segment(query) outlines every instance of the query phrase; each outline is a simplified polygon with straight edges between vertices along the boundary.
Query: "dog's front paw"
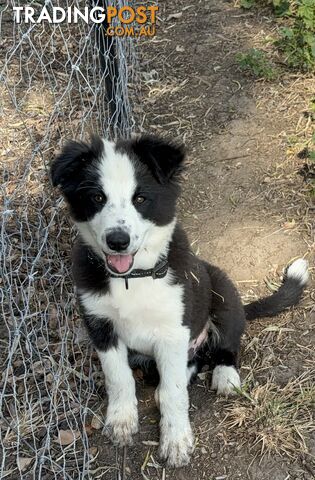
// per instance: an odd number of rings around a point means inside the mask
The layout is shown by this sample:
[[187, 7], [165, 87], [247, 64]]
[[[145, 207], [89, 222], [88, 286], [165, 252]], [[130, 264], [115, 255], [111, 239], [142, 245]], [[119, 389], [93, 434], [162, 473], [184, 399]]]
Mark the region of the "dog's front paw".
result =
[[161, 433], [159, 453], [162, 459], [167, 459], [168, 466], [176, 467], [180, 467], [188, 464], [194, 447], [194, 439], [189, 422], [186, 428], [181, 428], [181, 425], [178, 426], [170, 424], [166, 426], [161, 425]]
[[132, 435], [138, 432], [138, 415], [136, 407], [121, 407], [119, 410], [117, 409], [108, 412], [107, 415], [104, 428], [104, 432], [109, 439], [116, 445], [122, 446], [131, 445], [133, 440], [132, 439]]
[[236, 369], [232, 366], [219, 365], [215, 367], [213, 372], [211, 388], [217, 391], [217, 394], [226, 395], [232, 395], [237, 393], [235, 389], [240, 389], [241, 385], [240, 377]]

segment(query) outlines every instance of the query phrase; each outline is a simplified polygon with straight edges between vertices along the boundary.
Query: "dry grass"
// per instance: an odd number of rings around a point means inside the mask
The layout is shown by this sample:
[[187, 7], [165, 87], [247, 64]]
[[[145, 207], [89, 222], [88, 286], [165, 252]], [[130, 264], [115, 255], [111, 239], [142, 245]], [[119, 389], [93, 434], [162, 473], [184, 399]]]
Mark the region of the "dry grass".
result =
[[241, 445], [246, 443], [250, 449], [259, 449], [261, 456], [272, 453], [289, 456], [295, 458], [303, 453], [309, 453], [304, 438], [315, 430], [314, 418], [315, 398], [315, 389], [314, 380], [315, 370], [308, 370], [306, 373], [291, 381], [283, 387], [269, 381], [262, 385], [255, 386], [250, 389], [243, 388], [234, 402], [226, 407], [227, 413], [222, 423], [226, 427], [231, 430], [230, 437], [237, 438]]

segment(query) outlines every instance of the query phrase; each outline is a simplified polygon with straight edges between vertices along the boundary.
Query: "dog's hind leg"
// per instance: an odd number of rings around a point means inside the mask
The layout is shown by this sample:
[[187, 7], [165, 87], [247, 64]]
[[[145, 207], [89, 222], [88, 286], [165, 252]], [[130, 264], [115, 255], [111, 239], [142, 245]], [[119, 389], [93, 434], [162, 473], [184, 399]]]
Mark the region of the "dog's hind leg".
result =
[[210, 315], [216, 328], [217, 336], [216, 341], [209, 345], [210, 349], [211, 362], [214, 366], [212, 381], [212, 389], [216, 390], [218, 394], [230, 394], [235, 393], [235, 388], [239, 388], [241, 384], [238, 369], [240, 342], [241, 336], [245, 327], [245, 315], [243, 306], [239, 295], [234, 285], [224, 272], [218, 268], [211, 265], [206, 265], [211, 278], [212, 290], [212, 301]]

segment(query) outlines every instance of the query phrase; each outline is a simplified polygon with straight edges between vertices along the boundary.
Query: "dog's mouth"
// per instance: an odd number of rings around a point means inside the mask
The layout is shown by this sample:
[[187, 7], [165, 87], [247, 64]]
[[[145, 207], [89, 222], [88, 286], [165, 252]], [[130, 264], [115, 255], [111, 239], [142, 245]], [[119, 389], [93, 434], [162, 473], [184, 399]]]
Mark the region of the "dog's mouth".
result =
[[116, 274], [124, 274], [128, 272], [132, 267], [134, 262], [134, 255], [130, 254], [105, 254], [106, 259], [107, 267], [110, 271]]

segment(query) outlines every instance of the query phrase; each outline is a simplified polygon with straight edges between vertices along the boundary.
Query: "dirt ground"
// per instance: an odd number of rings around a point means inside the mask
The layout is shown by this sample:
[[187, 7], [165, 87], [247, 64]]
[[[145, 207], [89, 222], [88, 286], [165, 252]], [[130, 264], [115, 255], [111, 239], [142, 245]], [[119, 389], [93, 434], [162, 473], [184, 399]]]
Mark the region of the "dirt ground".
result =
[[[237, 3], [221, 0], [177, 0], [160, 2], [159, 23], [155, 39], [141, 41], [140, 49], [141, 81], [134, 101], [137, 120], [137, 129], [167, 136], [186, 143], [188, 155], [178, 216], [188, 232], [193, 248], [199, 255], [224, 269], [236, 283], [245, 302], [271, 292], [279, 284], [283, 268], [291, 261], [299, 257], [308, 258], [311, 273], [314, 277], [314, 206], [310, 194], [310, 186], [299, 173], [305, 161], [296, 156], [305, 146], [315, 129], [307, 113], [314, 90], [314, 77], [284, 71], [279, 80], [272, 82], [256, 80], [241, 72], [235, 59], [236, 54], [254, 46], [267, 49], [264, 39], [275, 32], [275, 24], [266, 11], [241, 10]], [[140, 429], [133, 446], [123, 450], [113, 447], [97, 429], [89, 432], [89, 446], [97, 451], [90, 478], [144, 480], [233, 480], [247, 478], [251, 480], [315, 480], [315, 368], [314, 345], [315, 335], [314, 282], [310, 282], [300, 306], [276, 318], [258, 321], [249, 326], [243, 340], [241, 375], [244, 386], [242, 394], [229, 399], [217, 397], [209, 389], [211, 373], [205, 372], [190, 389], [190, 415], [196, 439], [195, 449], [190, 466], [176, 470], [167, 468], [158, 458], [159, 415], [154, 402], [154, 388], [144, 383], [139, 372], [137, 377]], [[89, 404], [90, 411], [102, 417], [106, 410], [105, 393], [101, 373], [99, 390]], [[68, 240], [59, 241], [65, 251], [69, 249]], [[100, 373], [101, 368], [95, 355], [95, 367]], [[63, 230], [70, 238], [70, 230], [67, 225]], [[67, 261], [64, 254], [55, 262]], [[23, 478], [33, 478], [29, 471]]]
[[[238, 9], [231, 2], [223, 1], [161, 2], [161, 23], [156, 38], [144, 46], [145, 84], [141, 92], [146, 116], [143, 129], [185, 141], [188, 151], [188, 167], [185, 178], [179, 216], [189, 233], [194, 250], [207, 260], [225, 269], [238, 286], [245, 301], [267, 292], [273, 281], [279, 282], [283, 267], [293, 259], [303, 256], [309, 260], [312, 273], [314, 261], [314, 208], [311, 204], [308, 187], [297, 173], [304, 163], [295, 156], [310, 131], [306, 126], [307, 117], [303, 116], [311, 97], [314, 80], [303, 76], [284, 74], [279, 82], [269, 84], [249, 78], [239, 71], [234, 57], [237, 52], [262, 44], [262, 38], [274, 29], [273, 21], [263, 15]], [[290, 397], [291, 386], [305, 377], [314, 401], [314, 312], [314, 290], [310, 287], [301, 306], [280, 317], [254, 323], [244, 336], [241, 374], [251, 396], [257, 403], [246, 400], [217, 398], [209, 389], [208, 375], [190, 387], [191, 419], [196, 436], [196, 447], [190, 466], [176, 470], [164, 469], [159, 463], [157, 449], [159, 416], [153, 402], [153, 388], [139, 384], [138, 393], [140, 400], [140, 432], [133, 447], [127, 450], [124, 464], [126, 478], [233, 480], [240, 478], [280, 480], [315, 479], [315, 440], [313, 428], [305, 429], [287, 451], [284, 445], [291, 437], [300, 420], [295, 417], [288, 431], [284, 425], [290, 416], [291, 402], [298, 402], [297, 397]], [[270, 407], [287, 394], [290, 399], [279, 417]], [[107, 447], [102, 458], [109, 458], [111, 447]], [[293, 135], [298, 136], [293, 148], [290, 140]], [[260, 413], [266, 407], [265, 416]], [[307, 424], [311, 418], [303, 418]]]

